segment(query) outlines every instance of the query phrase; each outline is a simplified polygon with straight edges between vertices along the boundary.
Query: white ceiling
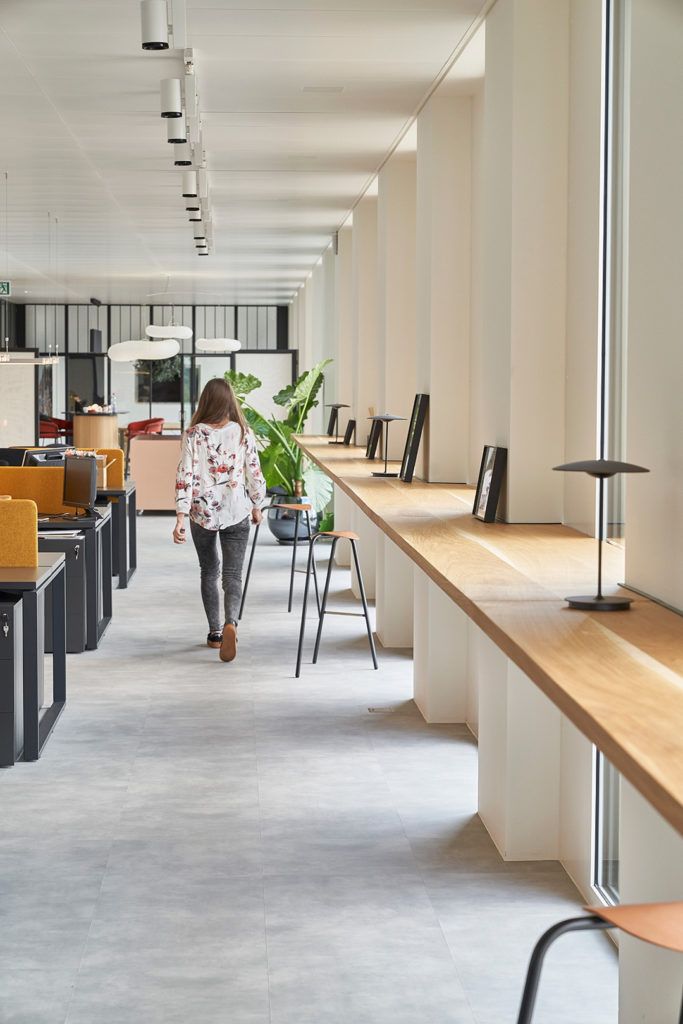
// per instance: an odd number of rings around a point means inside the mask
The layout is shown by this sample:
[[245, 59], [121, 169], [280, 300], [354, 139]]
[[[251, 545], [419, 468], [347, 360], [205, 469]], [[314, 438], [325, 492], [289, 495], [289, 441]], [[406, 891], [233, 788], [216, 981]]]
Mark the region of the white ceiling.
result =
[[[175, 301], [287, 301], [304, 280], [482, 10], [482, 0], [187, 0], [187, 45], [195, 50], [214, 228], [214, 252], [207, 258], [197, 257], [181, 194], [180, 177], [159, 111], [159, 80], [182, 74], [182, 51], [146, 52], [141, 50], [139, 0], [0, 0], [0, 172], [8, 171], [6, 233], [4, 180], [0, 179], [0, 278], [10, 276], [17, 301], [146, 301], [149, 294], [166, 290]], [[467, 81], [481, 72], [480, 57], [463, 54]]]

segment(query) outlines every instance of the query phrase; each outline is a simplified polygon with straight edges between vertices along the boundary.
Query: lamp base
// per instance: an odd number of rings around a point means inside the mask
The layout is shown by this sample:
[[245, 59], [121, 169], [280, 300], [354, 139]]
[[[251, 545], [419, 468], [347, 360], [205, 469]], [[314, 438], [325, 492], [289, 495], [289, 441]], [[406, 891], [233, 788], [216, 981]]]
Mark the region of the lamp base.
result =
[[594, 596], [575, 596], [573, 597], [567, 597], [566, 600], [571, 608], [587, 611], [624, 611], [629, 609], [633, 599], [617, 596], [612, 596], [599, 598]]
[[386, 472], [382, 471], [380, 472], [373, 472], [372, 475], [374, 477], [397, 478], [400, 474], [396, 472]]
[[328, 442], [329, 445], [335, 445], [340, 446], [344, 445], [344, 444], [343, 440], [333, 440]]

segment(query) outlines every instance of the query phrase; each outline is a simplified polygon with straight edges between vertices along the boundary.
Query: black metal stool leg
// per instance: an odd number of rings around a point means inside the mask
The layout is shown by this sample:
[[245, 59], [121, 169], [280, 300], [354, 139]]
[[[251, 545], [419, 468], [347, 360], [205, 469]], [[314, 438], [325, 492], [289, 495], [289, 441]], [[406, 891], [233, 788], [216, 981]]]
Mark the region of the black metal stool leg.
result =
[[296, 664], [295, 677], [299, 678], [300, 674], [303, 645], [304, 641], [308, 594], [311, 573], [311, 569], [314, 553], [314, 542], [310, 543], [309, 550], [303, 599], [301, 621]]
[[538, 941], [531, 955], [524, 988], [517, 1024], [531, 1024], [544, 958], [549, 948], [556, 939], [563, 934], [573, 931], [594, 930], [605, 930], [615, 926], [597, 916], [593, 915], [576, 918], [568, 919], [553, 926], [544, 933]]
[[[319, 616], [321, 613], [321, 605], [315, 558], [313, 558], [312, 567], [318, 614]], [[307, 510], [306, 514], [307, 528], [309, 547], [312, 543], [313, 537], [312, 535], [310, 521], [310, 514]]]
[[333, 565], [333, 561], [338, 538], [335, 537], [331, 545], [329, 562], [325, 582], [321, 607], [319, 615], [319, 621], [314, 650], [312, 662], [313, 664], [317, 663], [323, 625], [326, 608]]
[[374, 640], [372, 633], [362, 575], [357, 554], [356, 543], [353, 539], [350, 542], [357, 576], [367, 631], [370, 649], [373, 662], [374, 668], [378, 670], [378, 665]]
[[257, 523], [255, 527], [250, 556], [249, 558], [247, 571], [244, 583], [238, 617], [238, 621], [242, 619], [248, 587], [250, 579], [254, 557], [258, 536], [261, 524]]
[[288, 612], [292, 611], [294, 580], [296, 568], [296, 561], [298, 537], [300, 517], [300, 513], [298, 510], [295, 514], [295, 531], [294, 535], [292, 559], [290, 574], [290, 580], [288, 606]]

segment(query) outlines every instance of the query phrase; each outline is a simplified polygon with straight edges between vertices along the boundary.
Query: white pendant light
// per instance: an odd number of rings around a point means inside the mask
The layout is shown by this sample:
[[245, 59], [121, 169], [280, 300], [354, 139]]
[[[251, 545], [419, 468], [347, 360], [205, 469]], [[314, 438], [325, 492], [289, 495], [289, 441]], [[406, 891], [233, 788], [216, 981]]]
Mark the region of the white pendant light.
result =
[[172, 118], [167, 118], [167, 142], [177, 144], [187, 143], [187, 130], [184, 118]]
[[161, 116], [167, 118], [180, 118], [182, 114], [181, 82], [179, 78], [161, 79]]
[[206, 339], [197, 339], [196, 346], [196, 351], [200, 352], [223, 353], [229, 353], [239, 351], [241, 347], [241, 343], [237, 340], [224, 338]]
[[191, 328], [171, 323], [167, 326], [159, 325], [149, 325], [145, 330], [146, 335], [150, 338], [157, 339], [181, 339], [186, 340], [191, 338], [193, 333]]
[[142, 46], [143, 50], [165, 50], [169, 48], [168, 31], [168, 16], [166, 0], [141, 0], [141, 18]]
[[109, 359], [114, 362], [134, 362], [140, 360], [148, 361], [161, 360], [171, 358], [178, 354], [180, 350], [179, 342], [175, 338], [162, 339], [164, 340], [153, 341], [146, 339], [132, 340], [113, 345], [108, 350]]
[[182, 194], [184, 198], [197, 198], [198, 194], [197, 185], [197, 175], [195, 171], [184, 171], [182, 178]]
[[191, 147], [186, 143], [182, 144], [176, 144], [174, 147], [174, 162], [175, 166], [191, 166], [192, 160], [192, 156]]

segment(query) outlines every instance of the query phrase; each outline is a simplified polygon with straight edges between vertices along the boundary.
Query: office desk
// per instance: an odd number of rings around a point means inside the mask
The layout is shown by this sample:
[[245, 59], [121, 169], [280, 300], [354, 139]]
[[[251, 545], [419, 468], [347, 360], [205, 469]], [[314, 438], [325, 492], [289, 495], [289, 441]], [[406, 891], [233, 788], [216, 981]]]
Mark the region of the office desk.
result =
[[[37, 567], [0, 568], [0, 593], [22, 597], [23, 665], [23, 685], [24, 761], [37, 760], [66, 703], [65, 559], [63, 553], [39, 553]], [[40, 716], [44, 686], [44, 640], [45, 624], [44, 615], [45, 593], [49, 586], [52, 595], [53, 677], [53, 698], [51, 706]]]
[[137, 568], [136, 523], [137, 510], [136, 503], [136, 484], [132, 481], [127, 481], [123, 489], [113, 488], [98, 489], [97, 494], [98, 499], [106, 499], [110, 507], [113, 521], [112, 540], [113, 562], [113, 574], [118, 576], [118, 589], [125, 589]]
[[90, 515], [80, 516], [76, 519], [68, 519], [58, 516], [38, 516], [38, 531], [77, 529], [85, 533], [87, 627], [86, 640], [86, 649], [95, 650], [111, 619], [112, 613], [112, 526], [111, 505], [102, 506], [97, 516]]

